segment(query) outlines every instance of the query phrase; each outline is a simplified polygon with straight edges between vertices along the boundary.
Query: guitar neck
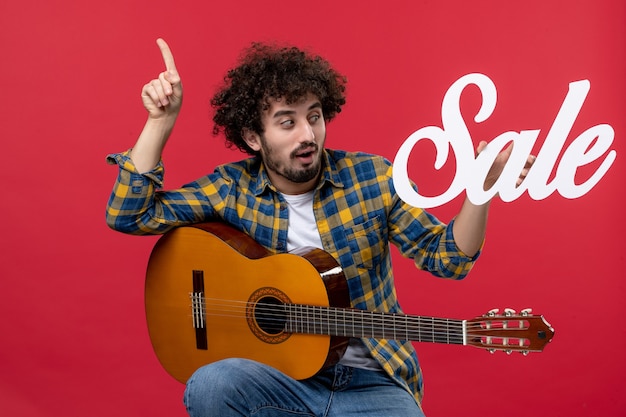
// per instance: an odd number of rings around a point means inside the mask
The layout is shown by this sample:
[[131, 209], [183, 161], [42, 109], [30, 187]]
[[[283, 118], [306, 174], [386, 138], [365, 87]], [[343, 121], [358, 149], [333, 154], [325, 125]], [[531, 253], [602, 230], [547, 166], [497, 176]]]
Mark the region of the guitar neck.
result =
[[376, 312], [353, 309], [330, 307], [322, 307], [298, 304], [288, 304], [283, 306], [286, 314], [285, 331], [293, 333], [315, 334], [346, 337], [360, 337], [452, 344], [465, 344], [465, 320], [448, 319], [383, 312]]

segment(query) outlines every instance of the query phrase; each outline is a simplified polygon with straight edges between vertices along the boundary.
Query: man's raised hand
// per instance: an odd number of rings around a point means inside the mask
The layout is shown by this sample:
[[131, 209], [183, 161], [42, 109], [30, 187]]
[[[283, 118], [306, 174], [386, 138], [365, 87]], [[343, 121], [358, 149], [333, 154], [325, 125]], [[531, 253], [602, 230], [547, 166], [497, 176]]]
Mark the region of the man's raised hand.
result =
[[157, 78], [144, 85], [141, 95], [144, 106], [149, 114], [147, 121], [135, 145], [131, 151], [130, 156], [138, 172], [146, 172], [154, 168], [159, 161], [163, 150], [175, 124], [182, 103], [183, 91], [181, 80], [175, 65], [173, 56], [166, 42], [158, 38], [157, 43], [161, 51], [166, 70], [161, 72]]
[[165, 71], [161, 72], [157, 79], [153, 79], [144, 86], [141, 94], [143, 103], [151, 118], [160, 118], [168, 116], [177, 116], [181, 108], [183, 92], [181, 80], [176, 67], [173, 55], [168, 45], [164, 40], [159, 38], [157, 42], [161, 52], [165, 66]]

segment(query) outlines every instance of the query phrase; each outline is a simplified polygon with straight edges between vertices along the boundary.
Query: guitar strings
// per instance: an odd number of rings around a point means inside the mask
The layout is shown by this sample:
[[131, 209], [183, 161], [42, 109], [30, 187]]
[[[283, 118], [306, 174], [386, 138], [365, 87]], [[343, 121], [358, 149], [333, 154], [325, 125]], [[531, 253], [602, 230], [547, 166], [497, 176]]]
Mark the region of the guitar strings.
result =
[[[321, 307], [296, 304], [280, 304], [259, 302], [252, 304], [242, 301], [208, 298], [197, 296], [201, 301], [196, 300], [194, 314], [198, 309], [207, 316], [217, 316], [250, 319], [254, 316], [263, 320], [267, 324], [273, 322], [278, 325], [290, 324], [289, 329], [303, 330], [307, 333], [329, 334], [333, 328], [342, 335], [353, 335], [389, 337], [403, 335], [412, 340], [427, 340], [449, 339], [451, 343], [459, 343], [463, 333], [462, 321], [457, 319], [447, 319], [391, 313], [385, 313], [346, 308], [338, 308], [326, 306]], [[483, 336], [480, 331], [504, 328], [503, 321], [520, 324], [516, 326], [511, 326], [510, 330], [525, 329], [525, 320], [512, 318], [497, 317], [487, 318], [479, 323], [465, 322], [466, 336], [474, 338]], [[390, 330], [387, 326], [396, 324], [405, 327], [401, 330]], [[488, 328], [484, 323], [490, 323]]]
[[[291, 312], [299, 313], [306, 316], [315, 318], [316, 314], [319, 317], [325, 314], [326, 319], [332, 312], [335, 316], [333, 321], [342, 321], [335, 317], [339, 315], [357, 316], [360, 316], [374, 320], [388, 320], [394, 317], [404, 320], [409, 320], [417, 322], [440, 324], [444, 324], [452, 322], [461, 322], [461, 320], [453, 319], [444, 319], [431, 317], [407, 315], [398, 313], [380, 312], [348, 308], [341, 308], [326, 306], [319, 306], [296, 304], [279, 304], [258, 302], [251, 305], [247, 302], [241, 301], [210, 298], [203, 298], [202, 308], [208, 311], [207, 306], [219, 308], [212, 310], [220, 312], [233, 312], [235, 317], [240, 317], [242, 311], [250, 309], [257, 313], [263, 314], [281, 319], [287, 314]], [[352, 322], [353, 320], [343, 318], [348, 322]], [[206, 300], [212, 301], [208, 304]]]
[[[426, 316], [408, 315], [400, 313], [380, 312], [350, 308], [344, 308], [328, 306], [319, 306], [296, 304], [281, 304], [257, 302], [253, 304], [243, 301], [203, 297], [203, 301], [200, 306], [206, 310], [207, 306], [216, 307], [221, 307], [221, 309], [213, 310], [220, 312], [233, 312], [235, 317], [241, 317], [241, 311], [249, 308], [258, 313], [264, 313], [268, 315], [283, 318], [290, 309], [298, 308], [302, 314], [316, 314], [320, 315], [324, 312], [340, 314], [367, 316], [372, 315], [373, 320], [379, 318], [383, 320], [393, 316], [402, 320], [409, 320], [419, 323], [437, 324], [444, 325], [451, 323], [459, 323], [463, 320], [455, 319], [430, 317]], [[509, 321], [524, 321], [523, 319], [513, 318], [494, 317], [493, 319], [485, 317], [484, 322], [491, 321], [497, 323], [504, 320]], [[468, 326], [482, 328], [481, 324], [477, 323], [468, 323]], [[211, 302], [207, 304], [207, 300]]]

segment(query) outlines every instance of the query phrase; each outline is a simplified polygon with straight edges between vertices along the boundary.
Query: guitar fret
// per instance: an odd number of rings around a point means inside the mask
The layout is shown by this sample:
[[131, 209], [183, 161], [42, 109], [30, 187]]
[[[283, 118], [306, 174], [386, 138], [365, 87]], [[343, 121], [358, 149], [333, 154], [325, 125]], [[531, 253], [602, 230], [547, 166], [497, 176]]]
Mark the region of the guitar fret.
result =
[[315, 309], [317, 314], [316, 313], [317, 320], [316, 318], [317, 330], [316, 334], [324, 334], [324, 322], [322, 318], [322, 311], [320, 307], [316, 307]]
[[317, 307], [315, 308], [316, 312], [316, 326], [317, 324], [316, 331], [317, 329], [316, 334], [324, 334], [323, 327], [322, 312], [321, 308]]
[[297, 329], [296, 331], [300, 333], [304, 333], [303, 320], [303, 316], [302, 305], [298, 305], [296, 308], [296, 321]]
[[360, 319], [360, 323], [361, 337], [364, 337], [365, 335], [365, 313], [364, 311], [360, 311], [359, 317]]
[[311, 332], [312, 334], [311, 327], [310, 312], [310, 308], [307, 308], [303, 310], [303, 317], [309, 317], [309, 320], [306, 320], [306, 333], [310, 334]]
[[435, 333], [434, 317], [430, 317], [430, 322], [429, 326], [430, 332], [429, 337], [430, 335], [430, 342], [435, 342], [435, 337], [436, 331]]
[[349, 334], [354, 337], [354, 320], [349, 321], [352, 323], [352, 332]]
[[[420, 342], [422, 341], [422, 331], [418, 326], [417, 331], [417, 341]], [[409, 337], [408, 333], [408, 329], [409, 327], [407, 324], [407, 333], [406, 340], [411, 340]], [[407, 315], [407, 320], [409, 319]]]

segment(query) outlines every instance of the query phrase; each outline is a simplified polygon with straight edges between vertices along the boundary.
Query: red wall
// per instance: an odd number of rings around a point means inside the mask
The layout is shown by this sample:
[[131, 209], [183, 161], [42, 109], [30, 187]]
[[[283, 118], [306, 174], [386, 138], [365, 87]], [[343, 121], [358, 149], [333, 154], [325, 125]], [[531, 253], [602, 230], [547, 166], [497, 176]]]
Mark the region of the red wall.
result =
[[[587, 79], [592, 86], [564, 147], [590, 127], [606, 123], [614, 129], [617, 158], [602, 180], [585, 195], [571, 200], [554, 193], [538, 202], [525, 194], [513, 202], [493, 202], [484, 255], [465, 282], [446, 282], [429, 277], [398, 257], [396, 261], [398, 288], [406, 311], [417, 314], [470, 318], [494, 308], [533, 308], [554, 326], [557, 335], [544, 352], [530, 356], [490, 354], [475, 348], [417, 344], [426, 379], [425, 411], [429, 417], [462, 415], [553, 416], [621, 416], [626, 410], [624, 382], [626, 337], [621, 321], [626, 293], [624, 282], [624, 164], [626, 43], [626, 4], [621, 0], [440, 1], [346, 2], [213, 2], [22, 0], [0, 4], [0, 109], [3, 161], [0, 165], [2, 231], [0, 235], [0, 409], [5, 416], [183, 416], [182, 387], [162, 370], [151, 350], [143, 314], [143, 280], [147, 258], [156, 239], [126, 236], [110, 231], [104, 223], [104, 208], [117, 170], [105, 164], [104, 155], [131, 147], [146, 118], [139, 97], [141, 86], [163, 69], [155, 39], [162, 35], [171, 45], [186, 88], [183, 112], [165, 155], [169, 188], [207, 173], [215, 164], [242, 157], [212, 137], [208, 101], [225, 71], [250, 41], [279, 39], [315, 49], [349, 76], [348, 103], [341, 115], [327, 127], [329, 147], [371, 151], [392, 158], [407, 137], [422, 126], [441, 125], [441, 102], [449, 86], [463, 75], [476, 72], [489, 76], [498, 90], [497, 106], [490, 118], [478, 125], [471, 120], [481, 102], [476, 89], [469, 88], [460, 103], [473, 139], [491, 139], [505, 131], [540, 130], [535, 150], [540, 149], [572, 82]], [[435, 152], [427, 143], [412, 154], [410, 171], [425, 192], [440, 193], [455, 174], [451, 160], [441, 172], [432, 169]], [[458, 198], [432, 211], [447, 221], [460, 207]], [[578, 170], [576, 182], [585, 183], [602, 159]]]

